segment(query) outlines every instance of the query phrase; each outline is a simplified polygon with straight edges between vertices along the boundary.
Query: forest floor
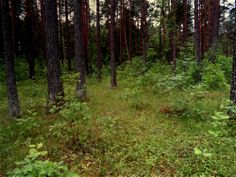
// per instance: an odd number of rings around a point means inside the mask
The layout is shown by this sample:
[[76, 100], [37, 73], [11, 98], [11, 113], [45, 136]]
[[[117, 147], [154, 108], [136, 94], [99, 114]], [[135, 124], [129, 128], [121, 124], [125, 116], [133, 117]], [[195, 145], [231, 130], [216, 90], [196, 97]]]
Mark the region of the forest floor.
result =
[[[85, 103], [79, 103], [81, 113], [76, 113], [78, 104], [74, 99], [74, 84], [64, 82], [67, 101], [71, 103], [67, 110], [60, 114], [55, 112], [49, 114], [45, 114], [45, 104], [47, 92], [45, 81], [41, 80], [36, 82], [24, 81], [19, 82], [19, 92], [23, 116], [21, 120], [15, 121], [9, 120], [7, 116], [7, 99], [4, 84], [0, 84], [0, 177], [15, 168], [15, 162], [23, 159], [27, 154], [30, 144], [44, 143], [43, 149], [48, 151], [48, 159], [58, 162], [63, 161], [69, 166], [71, 170], [83, 176], [231, 176], [236, 176], [236, 157], [235, 144], [226, 138], [216, 138], [209, 135], [208, 130], [212, 130], [211, 117], [215, 111], [219, 110], [222, 103], [228, 96], [226, 92], [206, 91], [173, 90], [169, 92], [161, 90], [154, 91], [148, 87], [141, 87], [130, 90], [130, 82], [121, 80], [117, 89], [110, 89], [108, 77], [102, 83], [98, 83], [93, 79], [88, 80], [88, 96], [89, 100]], [[84, 120], [77, 120], [80, 115]], [[199, 154], [198, 150], [206, 154]]]

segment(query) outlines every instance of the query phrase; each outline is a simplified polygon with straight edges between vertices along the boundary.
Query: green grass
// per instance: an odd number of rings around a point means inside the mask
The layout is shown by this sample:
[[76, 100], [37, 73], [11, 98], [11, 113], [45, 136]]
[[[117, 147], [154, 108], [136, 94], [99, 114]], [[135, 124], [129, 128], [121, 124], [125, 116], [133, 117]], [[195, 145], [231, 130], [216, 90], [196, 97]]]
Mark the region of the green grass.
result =
[[[5, 87], [1, 84], [0, 91], [0, 176], [5, 174], [15, 168], [14, 162], [22, 160], [27, 153], [29, 144], [33, 144], [42, 142], [46, 150], [50, 152], [48, 158], [54, 161], [63, 161], [74, 171], [83, 176], [195, 176], [227, 176], [231, 177], [236, 176], [236, 161], [235, 145], [224, 140], [215, 142], [213, 138], [208, 135], [207, 131], [211, 128], [210, 119], [214, 112], [219, 110], [221, 103], [228, 97], [227, 92], [207, 91], [201, 93], [201, 98], [197, 98], [198, 92], [193, 90], [181, 90], [175, 89], [165, 92], [160, 88], [154, 92], [152, 87], [141, 87], [141, 92], [140, 97], [143, 104], [139, 107], [134, 107], [126, 100], [121, 98], [129, 87], [131, 83], [121, 80], [118, 88], [112, 90], [109, 85], [109, 80], [107, 77], [101, 84], [92, 79], [88, 80], [88, 94], [89, 100], [87, 103], [93, 117], [87, 123], [71, 122], [66, 121], [58, 114], [47, 115], [44, 111], [47, 93], [46, 85], [46, 81], [40, 80], [36, 83], [29, 81], [19, 82], [19, 90], [22, 110], [23, 115], [22, 119], [30, 119], [24, 123], [11, 120], [7, 117], [7, 107]], [[209, 158], [203, 158], [195, 155], [193, 151], [195, 147], [209, 149], [214, 155]], [[64, 83], [66, 95], [69, 100], [74, 96], [74, 84]]]

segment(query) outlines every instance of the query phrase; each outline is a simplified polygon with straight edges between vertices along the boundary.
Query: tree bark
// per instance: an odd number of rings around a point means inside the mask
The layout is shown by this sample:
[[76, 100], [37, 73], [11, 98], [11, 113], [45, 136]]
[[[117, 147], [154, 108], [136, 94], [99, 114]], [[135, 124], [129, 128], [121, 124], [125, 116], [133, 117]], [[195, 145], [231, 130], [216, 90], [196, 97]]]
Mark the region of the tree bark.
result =
[[33, 30], [34, 23], [33, 25], [33, 2], [30, 0], [26, 0], [25, 3], [25, 9], [26, 13], [25, 22], [25, 47], [26, 57], [28, 62], [29, 68], [29, 78], [31, 79], [35, 79], [35, 66], [34, 53], [33, 55], [34, 50], [34, 46], [35, 44], [33, 38], [34, 38], [33, 35], [34, 31]]
[[173, 73], [177, 72], [176, 71], [176, 37], [177, 39], [176, 30], [176, 0], [171, 0], [171, 9], [173, 13], [172, 21], [173, 23], [173, 27], [172, 27], [170, 35], [171, 35], [170, 41], [171, 45], [171, 55], [173, 68], [171, 69], [173, 69]]
[[11, 21], [9, 11], [9, 4], [8, 0], [1, 0], [2, 4], [2, 29], [3, 35], [4, 49], [4, 53], [6, 72], [7, 92], [8, 97], [9, 111], [9, 116], [15, 118], [13, 117], [18, 117], [20, 114], [20, 108], [19, 104], [17, 88], [15, 75], [13, 47], [12, 32]]
[[102, 77], [102, 61], [101, 44], [101, 37], [100, 20], [100, 4], [99, 0], [96, 0], [96, 39], [97, 55], [97, 77], [98, 81], [101, 81]]
[[84, 45], [83, 41], [82, 32], [83, 26], [82, 28], [83, 16], [82, 12], [83, 4], [83, 0], [74, 0], [74, 17], [75, 35], [75, 53], [76, 69], [79, 74], [79, 80], [77, 84], [76, 93], [77, 97], [82, 100], [86, 98], [86, 90], [85, 86], [86, 82], [86, 65], [84, 53]]
[[[232, 73], [231, 88], [230, 96], [231, 102], [232, 100], [235, 105], [236, 103], [236, 26], [235, 24], [234, 26], [234, 47], [233, 58]], [[235, 12], [235, 16], [234, 14], [235, 19], [235, 23], [236, 25], [236, 10]], [[236, 0], [235, 1], [235, 8], [236, 6]]]
[[200, 35], [201, 37], [200, 30], [200, 26], [199, 22], [200, 24], [199, 17], [199, 0], [194, 0], [194, 18], [195, 28], [194, 26], [195, 30], [195, 59], [198, 65], [200, 65], [201, 61], [201, 40]]
[[115, 53], [116, 49], [115, 42], [115, 0], [110, 0], [110, 29], [109, 27], [110, 31], [110, 51], [111, 63], [110, 61], [111, 69], [111, 86], [112, 88], [117, 87], [116, 70], [116, 62]]
[[142, 3], [142, 8], [141, 19], [141, 23], [142, 39], [142, 54], [143, 64], [146, 65], [147, 61], [147, 2], [148, 4], [147, 0], [143, 0]]
[[58, 34], [57, 11], [56, 0], [45, 0], [44, 2], [45, 7], [46, 27], [46, 44], [47, 64], [47, 72], [48, 86], [48, 90], [49, 102], [56, 103], [56, 104], [61, 102], [64, 95], [64, 91], [62, 81], [60, 77], [61, 75], [60, 63], [59, 54], [59, 43]]

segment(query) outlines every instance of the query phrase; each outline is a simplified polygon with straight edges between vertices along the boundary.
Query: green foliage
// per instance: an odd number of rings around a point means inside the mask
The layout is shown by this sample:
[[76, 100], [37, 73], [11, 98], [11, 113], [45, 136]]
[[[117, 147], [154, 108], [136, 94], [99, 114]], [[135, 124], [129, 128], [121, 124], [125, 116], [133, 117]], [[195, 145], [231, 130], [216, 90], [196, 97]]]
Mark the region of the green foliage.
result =
[[67, 177], [77, 177], [79, 176], [74, 173], [70, 172], [66, 166], [64, 166], [62, 162], [60, 163], [52, 162], [48, 160], [43, 160], [41, 159], [45, 158], [48, 152], [47, 151], [43, 151], [39, 150], [41, 149], [43, 145], [42, 143], [35, 145], [30, 145], [30, 149], [28, 154], [23, 161], [15, 163], [18, 167], [11, 172], [10, 171], [8, 177], [20, 177], [24, 176], [29, 177], [33, 176], [44, 177], [52, 177], [56, 176]]
[[75, 83], [77, 83], [79, 79], [79, 73], [75, 72], [77, 73], [66, 73], [62, 75], [62, 78], [64, 82], [72, 84]]
[[184, 73], [182, 74], [178, 74], [170, 76], [169, 75], [167, 76], [162, 77], [164, 78], [160, 78], [156, 85], [156, 87], [162, 88], [163, 90], [167, 92], [172, 90], [175, 89], [179, 89], [179, 90], [189, 87], [189, 82], [190, 78], [186, 75]]
[[141, 76], [146, 71], [146, 67], [143, 65], [141, 57], [135, 57], [133, 58], [131, 63], [126, 63], [120, 66], [119, 65], [118, 71], [119, 77], [122, 79], [132, 79], [132, 78]]
[[149, 48], [147, 51], [147, 58], [148, 62], [156, 62], [158, 58], [157, 52], [156, 52], [154, 48]]
[[136, 109], [144, 107], [145, 104], [143, 103], [142, 92], [140, 88], [136, 88], [136, 87], [134, 88], [129, 88], [125, 89], [124, 93], [121, 98], [122, 99], [128, 102], [130, 106]]
[[227, 85], [225, 77], [223, 72], [218, 64], [206, 63], [208, 64], [204, 67], [202, 81], [203, 87], [210, 90], [222, 90], [227, 88]]
[[64, 119], [72, 122], [77, 121], [85, 122], [91, 119], [91, 113], [89, 109], [89, 108], [86, 103], [83, 103], [77, 100], [69, 100], [71, 101], [67, 101], [63, 108], [60, 112]]
[[224, 73], [226, 79], [228, 83], [231, 81], [232, 69], [232, 57], [227, 57], [223, 55], [219, 55], [218, 57], [217, 55], [217, 59], [216, 63], [220, 66], [221, 69]]

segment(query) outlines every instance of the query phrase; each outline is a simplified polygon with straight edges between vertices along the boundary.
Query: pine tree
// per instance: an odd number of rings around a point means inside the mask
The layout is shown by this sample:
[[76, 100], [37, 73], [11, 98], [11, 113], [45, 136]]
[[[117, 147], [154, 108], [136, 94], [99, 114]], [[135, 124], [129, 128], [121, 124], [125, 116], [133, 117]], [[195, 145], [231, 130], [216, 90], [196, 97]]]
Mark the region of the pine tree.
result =
[[56, 0], [46, 0], [44, 1], [45, 11], [45, 15], [46, 43], [47, 64], [47, 69], [48, 89], [49, 101], [53, 103], [60, 103], [62, 98], [64, 95], [64, 91], [62, 82], [61, 77], [60, 61], [59, 56], [59, 47], [58, 34], [57, 11]]
[[14, 63], [14, 55], [13, 48], [12, 31], [11, 20], [9, 10], [9, 1], [7, 0], [1, 0], [2, 10], [1, 8], [2, 14], [2, 29], [3, 35], [4, 51], [4, 55], [6, 71], [7, 92], [8, 98], [9, 109], [9, 113], [10, 117], [18, 117], [20, 114], [20, 108], [19, 104], [17, 88], [16, 81]]
[[74, 17], [75, 35], [75, 53], [76, 69], [79, 74], [79, 79], [76, 90], [76, 94], [78, 98], [82, 100], [86, 98], [86, 90], [85, 86], [86, 82], [86, 68], [84, 49], [84, 45], [83, 41], [82, 32], [83, 26], [82, 28], [83, 18], [82, 10], [83, 6], [83, 0], [74, 0]]
[[109, 28], [110, 32], [109, 30], [110, 36], [110, 51], [111, 63], [110, 61], [111, 69], [111, 86], [112, 88], [117, 87], [116, 70], [116, 57], [115, 53], [116, 49], [115, 42], [115, 0], [110, 0], [110, 26]]

